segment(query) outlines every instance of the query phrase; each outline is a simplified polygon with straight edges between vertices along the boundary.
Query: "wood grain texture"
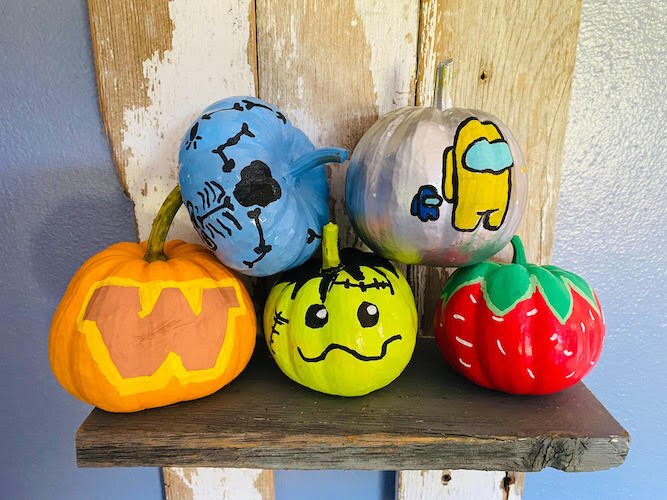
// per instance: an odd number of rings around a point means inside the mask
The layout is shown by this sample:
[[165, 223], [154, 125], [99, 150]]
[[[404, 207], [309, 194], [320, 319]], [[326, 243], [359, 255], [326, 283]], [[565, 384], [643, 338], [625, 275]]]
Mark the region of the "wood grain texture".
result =
[[[184, 0], [128, 0], [120, 2], [89, 0], [89, 13], [102, 116], [111, 142], [115, 163], [124, 188], [134, 203], [139, 239], [146, 239], [158, 207], [177, 181], [177, 156], [181, 139], [199, 112], [213, 101], [232, 95], [254, 95], [256, 74], [254, 0], [206, 0], [195, 2]], [[183, 209], [178, 215], [169, 236], [194, 241], [199, 241]]]
[[238, 499], [251, 500], [273, 500], [275, 496], [273, 471], [256, 469], [233, 469], [175, 467], [164, 469], [165, 500], [234, 500]]
[[628, 451], [629, 435], [581, 383], [557, 394], [540, 397], [518, 397], [486, 390], [470, 383], [447, 368], [432, 339], [420, 339], [415, 355], [405, 373], [388, 387], [364, 397], [352, 398], [333, 397], [311, 391], [291, 381], [282, 375], [264, 347], [258, 348], [249, 366], [240, 377], [216, 394], [198, 400], [132, 414], [114, 414], [95, 409], [78, 430], [76, 439], [78, 465], [84, 467], [119, 466], [189, 466], [307, 469], [435, 470], [448, 468], [457, 469], [536, 471], [549, 467], [570, 471], [598, 470], [621, 465]]
[[397, 478], [396, 500], [420, 500], [424, 499], [435, 500], [441, 499], [474, 500], [482, 499], [491, 500], [517, 500], [521, 498], [522, 490], [522, 485], [515, 484], [512, 477], [505, 472], [456, 470], [443, 470], [401, 471]]
[[[323, 2], [315, 0], [290, 0], [283, 2], [257, 0], [257, 36], [260, 97], [279, 106], [296, 125], [304, 130], [316, 146], [342, 146], [352, 150], [365, 131], [374, 123], [378, 116], [398, 107], [414, 104], [419, 0], [407, 0], [381, 3], [368, 0], [343, 0], [335, 2]], [[357, 244], [343, 204], [346, 166], [334, 164], [329, 170], [332, 218], [340, 226], [341, 246]]]
[[530, 184], [528, 206], [519, 230], [529, 259], [538, 263], [549, 263], [554, 233], [563, 149], [578, 35], [581, 0], [548, 1], [502, 0], [494, 2], [479, 0], [448, 0], [444, 5], [443, 49], [446, 55], [455, 61], [452, 98], [455, 106], [482, 109], [493, 113], [506, 123], [518, 138], [523, 150]]

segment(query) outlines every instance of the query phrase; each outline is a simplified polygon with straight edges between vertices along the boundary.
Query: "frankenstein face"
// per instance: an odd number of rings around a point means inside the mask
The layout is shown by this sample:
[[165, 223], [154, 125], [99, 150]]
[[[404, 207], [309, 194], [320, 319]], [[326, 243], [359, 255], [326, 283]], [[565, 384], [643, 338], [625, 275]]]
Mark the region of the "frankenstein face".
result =
[[265, 332], [270, 349], [281, 369], [292, 379], [308, 387], [325, 393], [348, 396], [362, 395], [385, 386], [398, 376], [406, 366], [413, 352], [416, 334], [416, 312], [412, 293], [404, 277], [385, 259], [353, 249], [346, 249], [341, 252], [341, 264], [335, 268], [321, 269], [319, 264], [312, 264], [294, 271], [276, 285], [270, 294], [265, 315]]

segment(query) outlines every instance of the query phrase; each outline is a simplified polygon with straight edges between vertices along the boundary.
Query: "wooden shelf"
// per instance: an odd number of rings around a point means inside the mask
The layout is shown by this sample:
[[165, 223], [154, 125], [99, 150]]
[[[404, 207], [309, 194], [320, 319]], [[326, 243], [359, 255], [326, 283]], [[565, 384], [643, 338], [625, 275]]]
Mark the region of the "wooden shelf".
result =
[[624, 461], [629, 445], [629, 435], [582, 383], [555, 395], [538, 397], [511, 396], [479, 388], [451, 371], [441, 357], [432, 339], [420, 339], [413, 359], [403, 375], [386, 388], [361, 398], [332, 397], [308, 390], [291, 381], [281, 373], [261, 343], [245, 372], [235, 381], [214, 395], [198, 400], [132, 414], [111, 414], [95, 408], [79, 429], [76, 438], [78, 465], [84, 467], [134, 466], [193, 466], [292, 469], [373, 469], [388, 470], [456, 468], [461, 469], [536, 471], [549, 467], [569, 471], [593, 471], [618, 466]]

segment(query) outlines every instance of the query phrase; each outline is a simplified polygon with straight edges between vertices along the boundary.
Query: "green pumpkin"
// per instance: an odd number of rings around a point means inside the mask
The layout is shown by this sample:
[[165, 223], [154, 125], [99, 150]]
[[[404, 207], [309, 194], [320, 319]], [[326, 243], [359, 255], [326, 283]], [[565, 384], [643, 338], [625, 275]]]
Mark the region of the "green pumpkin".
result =
[[388, 261], [376, 255], [351, 248], [343, 249], [339, 255], [337, 245], [338, 227], [328, 223], [323, 229], [323, 262], [312, 262], [286, 273], [271, 289], [264, 312], [264, 333], [271, 353], [282, 371], [293, 380], [307, 387], [324, 393], [343, 396], [360, 396], [384, 387], [395, 379], [407, 365], [414, 350], [417, 328], [417, 312], [411, 288], [401, 273]]

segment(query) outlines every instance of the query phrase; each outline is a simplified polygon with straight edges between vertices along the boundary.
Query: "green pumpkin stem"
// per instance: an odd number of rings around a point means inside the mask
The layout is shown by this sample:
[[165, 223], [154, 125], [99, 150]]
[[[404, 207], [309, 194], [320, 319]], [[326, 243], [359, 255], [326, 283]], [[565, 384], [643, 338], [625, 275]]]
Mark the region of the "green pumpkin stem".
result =
[[511, 238], [511, 244], [514, 250], [514, 255], [512, 261], [512, 263], [521, 265], [526, 266], [527, 262], [525, 251], [523, 244], [519, 236], [516, 235]]
[[167, 261], [168, 257], [164, 251], [165, 240], [170, 227], [176, 214], [183, 203], [179, 186], [177, 185], [166, 198], [153, 221], [150, 234], [148, 240], [144, 260], [150, 263], [158, 260]]
[[433, 98], [433, 106], [441, 111], [452, 107], [451, 91], [453, 59], [448, 59], [438, 64], [436, 71], [436, 75]]
[[323, 262], [322, 269], [326, 269], [338, 267], [340, 265], [340, 261], [338, 247], [338, 226], [332, 223], [328, 223], [323, 227], [322, 244], [322, 256]]

